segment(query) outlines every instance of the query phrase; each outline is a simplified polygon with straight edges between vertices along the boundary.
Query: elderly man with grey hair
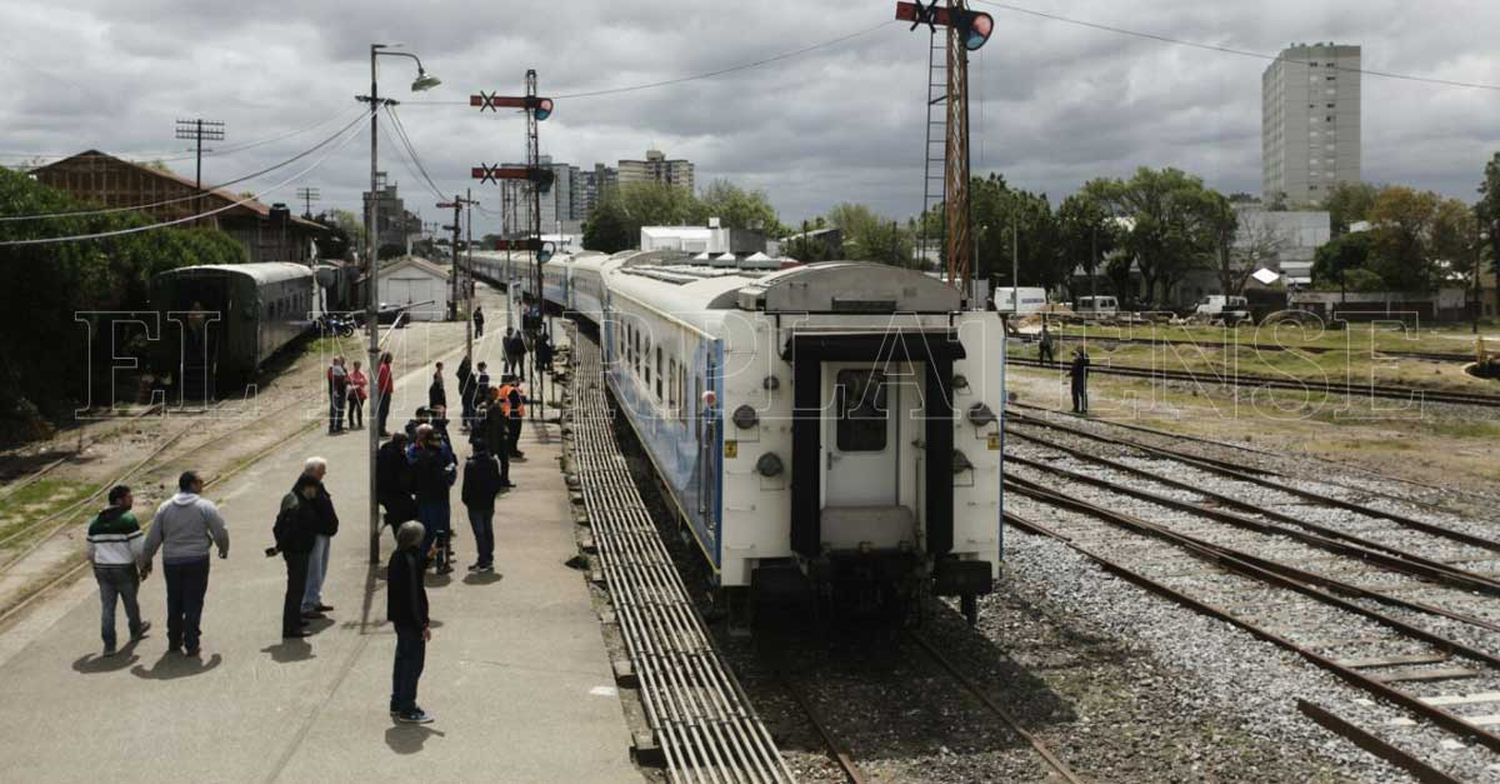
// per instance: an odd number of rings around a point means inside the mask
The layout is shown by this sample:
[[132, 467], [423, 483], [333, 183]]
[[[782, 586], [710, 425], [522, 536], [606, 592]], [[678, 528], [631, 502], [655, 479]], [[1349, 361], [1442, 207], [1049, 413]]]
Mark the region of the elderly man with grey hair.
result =
[[424, 582], [425, 565], [424, 555], [419, 548], [426, 534], [423, 524], [415, 521], [407, 521], [399, 526], [396, 533], [397, 549], [392, 553], [387, 566], [387, 616], [396, 633], [390, 713], [399, 722], [424, 724], [433, 721], [432, 717], [416, 705], [417, 686], [425, 664], [425, 645], [431, 638], [427, 599]]
[[320, 457], [310, 457], [305, 462], [303, 473], [297, 482], [303, 489], [312, 488], [309, 504], [316, 513], [315, 526], [316, 534], [309, 554], [306, 585], [302, 596], [301, 609], [303, 619], [321, 619], [334, 608], [322, 601], [322, 591], [328, 568], [331, 539], [337, 532], [339, 523], [331, 498], [323, 482], [327, 472], [327, 461]]

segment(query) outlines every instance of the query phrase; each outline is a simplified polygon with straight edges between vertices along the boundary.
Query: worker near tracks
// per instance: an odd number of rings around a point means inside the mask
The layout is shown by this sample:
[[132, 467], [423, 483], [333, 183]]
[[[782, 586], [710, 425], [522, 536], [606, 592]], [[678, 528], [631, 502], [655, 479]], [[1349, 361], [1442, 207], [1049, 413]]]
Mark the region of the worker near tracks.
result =
[[312, 548], [309, 556], [305, 589], [301, 602], [301, 618], [312, 620], [325, 618], [323, 614], [335, 608], [322, 601], [322, 591], [328, 568], [332, 538], [337, 534], [339, 522], [331, 498], [323, 482], [327, 472], [327, 463], [322, 457], [311, 457], [306, 460], [302, 477], [297, 480], [305, 486], [310, 485], [316, 490], [310, 502], [317, 514], [317, 528]]
[[348, 374], [348, 391], [347, 395], [348, 407], [346, 420], [350, 429], [362, 429], [364, 425], [364, 404], [368, 394], [368, 379], [362, 368], [362, 362], [354, 359], [352, 369]]
[[283, 601], [281, 624], [283, 638], [302, 638], [308, 636], [304, 628], [309, 622], [302, 617], [302, 604], [307, 588], [309, 563], [322, 523], [317, 507], [317, 493], [319, 482], [303, 470], [289, 492], [283, 497], [273, 529], [275, 548], [267, 555], [281, 554], [286, 567], [286, 583]]
[[379, 436], [384, 437], [389, 437], [387, 425], [394, 388], [393, 374], [391, 366], [392, 356], [390, 352], [384, 352], [380, 357], [376, 380], [379, 402], [377, 415]]
[[434, 719], [416, 704], [418, 683], [424, 668], [426, 643], [431, 639], [428, 599], [425, 592], [423, 555], [419, 547], [428, 537], [421, 523], [409, 520], [396, 529], [397, 549], [392, 553], [387, 566], [387, 618], [394, 628], [397, 640], [394, 656], [390, 713], [398, 721], [405, 723], [430, 723]]
[[502, 376], [502, 384], [499, 391], [498, 400], [502, 414], [507, 419], [507, 431], [505, 448], [510, 458], [524, 458], [524, 453], [519, 450], [518, 446], [522, 425], [524, 420], [526, 399], [518, 376]]
[[416, 519], [417, 511], [411, 494], [410, 469], [406, 455], [409, 440], [405, 432], [398, 432], [377, 451], [377, 500], [385, 511], [385, 524], [395, 532], [403, 522]]
[[[417, 427], [415, 443], [408, 449], [408, 461], [411, 467], [412, 487], [416, 500], [418, 519], [426, 530], [421, 550], [441, 575], [450, 573], [453, 569], [447, 558], [450, 512], [449, 489], [456, 479], [456, 463], [450, 450], [444, 445], [431, 425], [424, 424]], [[441, 553], [435, 551], [435, 545], [443, 549]]]
[[99, 586], [102, 612], [101, 623], [104, 657], [116, 654], [115, 610], [118, 599], [125, 607], [131, 643], [144, 638], [151, 624], [141, 619], [137, 597], [141, 574], [138, 564], [144, 550], [144, 535], [132, 511], [133, 497], [129, 486], [117, 485], [108, 494], [109, 506], [95, 516], [88, 527], [86, 550]]
[[146, 539], [141, 559], [141, 571], [149, 573], [152, 561], [158, 549], [162, 551], [164, 580], [166, 584], [168, 652], [180, 649], [188, 656], [199, 656], [201, 639], [200, 627], [210, 569], [210, 548], [216, 545], [220, 559], [227, 558], [230, 543], [226, 524], [215, 505], [201, 496], [203, 481], [197, 473], [190, 470], [179, 476], [179, 492], [158, 508]]
[[1073, 358], [1068, 373], [1071, 379], [1071, 389], [1074, 414], [1088, 414], [1088, 404], [1087, 383], [1090, 361], [1086, 351], [1083, 347], [1079, 347], [1074, 350]]
[[435, 363], [435, 371], [433, 375], [433, 379], [428, 391], [429, 399], [428, 408], [436, 408], [440, 406], [446, 408], [446, 396], [443, 378], [443, 363], [440, 361]]
[[474, 573], [492, 573], [494, 546], [493, 517], [496, 496], [502, 489], [498, 467], [485, 441], [481, 439], [474, 443], [473, 451], [465, 463], [461, 497], [466, 509], [476, 542], [476, 560], [467, 570]]
[[473, 321], [475, 332], [475, 337], [479, 338], [483, 336], [485, 317], [481, 306], [476, 306], [473, 315]]
[[1040, 363], [1049, 364], [1055, 361], [1055, 339], [1044, 320], [1038, 339], [1038, 359]]

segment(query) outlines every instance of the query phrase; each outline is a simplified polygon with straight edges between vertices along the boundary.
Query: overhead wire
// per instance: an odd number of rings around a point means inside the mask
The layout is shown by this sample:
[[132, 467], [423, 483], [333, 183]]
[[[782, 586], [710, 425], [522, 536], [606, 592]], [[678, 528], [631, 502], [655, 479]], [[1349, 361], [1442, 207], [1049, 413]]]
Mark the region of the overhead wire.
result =
[[[1106, 24], [1088, 21], [992, 0], [973, 0], [973, 2], [1009, 11], [1105, 32], [1151, 40], [1164, 43], [1258, 59], [1271, 62], [1286, 62], [1305, 65], [1308, 61], [1217, 44], [1212, 44]], [[1500, 91], [1500, 85], [1421, 76], [1396, 72], [1333, 64], [1332, 70], [1342, 71], [1384, 78], [1455, 87]]]
[[[609, 88], [605, 88], [553, 95], [554, 100], [569, 100], [627, 93], [712, 78], [732, 73], [756, 68], [793, 58], [864, 36], [896, 23], [898, 20], [891, 19], [870, 27], [774, 55], [713, 70], [652, 82]], [[468, 100], [434, 101], [406, 101], [413, 105], [470, 105]]]
[[403, 145], [427, 186], [441, 199], [447, 198], [428, 173], [419, 156], [396, 110], [394, 105], [387, 107], [387, 113]]
[[[0, 223], [27, 220], [37, 220], [107, 214], [137, 211], [200, 199], [203, 194], [196, 194], [143, 204], [104, 208], [96, 208], [68, 211], [15, 216], [0, 216]], [[202, 189], [208, 191], [213, 191], [260, 177], [294, 163], [337, 139], [368, 116], [368, 112], [361, 110], [359, 114], [331, 135], [309, 148], [286, 160], [254, 172]]]
[[[360, 134], [350, 130], [356, 127], [354, 122], [342, 129], [343, 137], [336, 145], [328, 149], [310, 165], [277, 184], [262, 189], [256, 193], [244, 196], [218, 208], [182, 218], [141, 226], [90, 234], [0, 241], [0, 247], [27, 246], [102, 239], [132, 234], [184, 224], [215, 215], [256, 200], [263, 195], [281, 188], [320, 167], [331, 155], [340, 150]], [[371, 111], [379, 111], [377, 106]]]

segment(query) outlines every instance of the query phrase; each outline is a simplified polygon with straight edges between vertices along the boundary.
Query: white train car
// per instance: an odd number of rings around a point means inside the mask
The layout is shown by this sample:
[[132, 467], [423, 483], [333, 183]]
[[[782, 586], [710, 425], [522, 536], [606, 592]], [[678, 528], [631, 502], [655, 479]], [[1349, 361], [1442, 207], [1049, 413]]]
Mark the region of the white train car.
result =
[[1000, 424], [1004, 344], [998, 319], [960, 309], [958, 292], [920, 273], [877, 264], [832, 261], [772, 272], [694, 265], [668, 251], [583, 259], [571, 265], [572, 310], [587, 313], [579, 292], [598, 273], [603, 292], [598, 323], [608, 382], [665, 484], [678, 513], [720, 586], [732, 597], [794, 583], [815, 585], [825, 596], [841, 594], [901, 607], [922, 592], [958, 597], [972, 619], [976, 596], [990, 591], [998, 571], [1002, 540]]

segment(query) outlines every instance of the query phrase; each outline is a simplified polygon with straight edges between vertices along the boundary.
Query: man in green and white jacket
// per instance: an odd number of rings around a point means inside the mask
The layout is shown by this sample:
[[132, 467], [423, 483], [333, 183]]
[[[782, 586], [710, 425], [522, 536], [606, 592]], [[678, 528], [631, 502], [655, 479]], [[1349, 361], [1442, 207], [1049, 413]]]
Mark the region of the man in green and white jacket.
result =
[[95, 517], [88, 528], [86, 549], [99, 585], [102, 608], [101, 627], [105, 656], [113, 655], [116, 651], [115, 611], [117, 598], [123, 601], [132, 641], [143, 639], [151, 624], [141, 620], [137, 596], [141, 577], [138, 564], [144, 550], [144, 537], [137, 520], [131, 511], [133, 499], [129, 486], [117, 485], [108, 494], [109, 506]]

